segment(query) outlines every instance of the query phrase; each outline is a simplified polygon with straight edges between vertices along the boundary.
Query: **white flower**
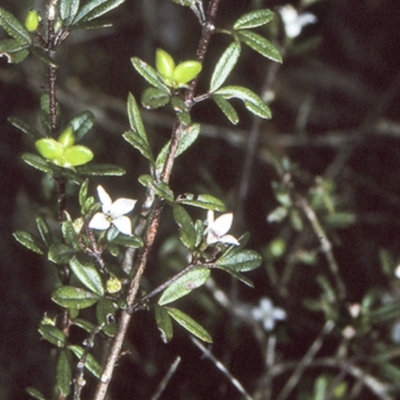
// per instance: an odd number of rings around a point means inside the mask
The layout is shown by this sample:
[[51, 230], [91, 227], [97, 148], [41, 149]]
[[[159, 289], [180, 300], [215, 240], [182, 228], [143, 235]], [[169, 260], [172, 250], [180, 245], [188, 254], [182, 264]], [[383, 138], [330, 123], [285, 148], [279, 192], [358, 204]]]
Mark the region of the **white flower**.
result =
[[282, 309], [277, 307], [274, 307], [272, 301], [268, 298], [263, 297], [260, 302], [259, 306], [252, 309], [252, 314], [253, 318], [257, 321], [262, 321], [265, 331], [272, 331], [275, 326], [275, 321], [280, 320], [285, 320], [286, 316], [286, 312]]
[[223, 214], [214, 221], [214, 212], [211, 210], [209, 210], [207, 216], [208, 226], [206, 230], [207, 236], [207, 244], [209, 245], [214, 244], [219, 242], [228, 244], [239, 245], [239, 242], [234, 236], [225, 234], [230, 230], [233, 220], [233, 214], [231, 213]]
[[317, 18], [315, 15], [308, 12], [298, 14], [297, 10], [291, 5], [285, 5], [279, 9], [279, 13], [280, 13], [283, 21], [287, 37], [293, 38], [297, 37], [301, 32], [304, 26], [317, 22]]
[[112, 223], [121, 233], [127, 235], [132, 235], [131, 229], [132, 231], [131, 221], [128, 217], [124, 215], [132, 211], [137, 201], [132, 199], [122, 198], [118, 199], [114, 202], [102, 186], [100, 184], [97, 188], [98, 196], [102, 205], [102, 212], [99, 212], [94, 215], [88, 225], [90, 229], [104, 230], [109, 229]]

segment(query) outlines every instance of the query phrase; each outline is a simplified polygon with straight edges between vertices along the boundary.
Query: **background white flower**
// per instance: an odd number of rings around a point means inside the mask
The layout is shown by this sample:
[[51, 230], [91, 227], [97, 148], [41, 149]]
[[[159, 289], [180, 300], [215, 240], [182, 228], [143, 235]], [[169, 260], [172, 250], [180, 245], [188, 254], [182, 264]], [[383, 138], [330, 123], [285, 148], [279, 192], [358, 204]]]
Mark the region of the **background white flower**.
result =
[[211, 210], [209, 210], [207, 216], [208, 226], [206, 230], [207, 236], [207, 245], [218, 243], [219, 242], [228, 244], [239, 245], [239, 241], [232, 235], [225, 235], [230, 229], [232, 225], [233, 219], [233, 214], [231, 213], [223, 214], [214, 221], [214, 212]]
[[286, 320], [286, 312], [282, 309], [274, 306], [272, 302], [269, 298], [264, 297], [260, 301], [259, 306], [252, 309], [252, 314], [253, 318], [257, 321], [261, 321], [265, 330], [268, 331], [272, 331], [275, 326], [275, 321], [280, 320]]
[[128, 235], [132, 235], [131, 219], [124, 215], [132, 211], [137, 201], [132, 199], [124, 198], [117, 199], [114, 203], [112, 199], [100, 184], [97, 188], [98, 196], [102, 205], [102, 212], [99, 212], [94, 215], [88, 225], [90, 229], [104, 230], [109, 229], [112, 223], [121, 233]]
[[301, 32], [304, 26], [317, 22], [317, 18], [314, 14], [307, 12], [299, 14], [295, 8], [291, 5], [285, 5], [279, 9], [279, 13], [280, 13], [283, 21], [287, 37], [293, 38], [297, 37]]

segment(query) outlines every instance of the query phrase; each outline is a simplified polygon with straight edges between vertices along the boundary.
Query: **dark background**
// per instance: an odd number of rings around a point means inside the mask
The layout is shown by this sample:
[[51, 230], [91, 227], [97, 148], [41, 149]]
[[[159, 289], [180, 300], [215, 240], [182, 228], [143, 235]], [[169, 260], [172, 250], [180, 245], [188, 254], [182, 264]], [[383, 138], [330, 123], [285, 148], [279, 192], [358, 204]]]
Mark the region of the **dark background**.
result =
[[[291, 157], [304, 172], [300, 184], [308, 188], [316, 176], [323, 176], [336, 182], [339, 198], [346, 210], [356, 214], [356, 222], [349, 227], [336, 231], [335, 252], [347, 290], [347, 302], [357, 302], [371, 287], [388, 288], [391, 284], [381, 272], [378, 254], [380, 248], [388, 249], [396, 258], [399, 252], [400, 165], [400, 3], [396, 0], [320, 0], [308, 7], [300, 2], [290, 2], [295, 6], [315, 13], [319, 22], [306, 27], [291, 47], [284, 47], [282, 27], [275, 37], [278, 47], [285, 48], [284, 63], [278, 67], [246, 48], [228, 83], [246, 86], [258, 93], [267, 80], [275, 97], [271, 105], [273, 119], [261, 124], [246, 194], [239, 196], [238, 189], [242, 183], [245, 157], [249, 152], [249, 134], [253, 121], [238, 102], [234, 104], [242, 119], [237, 127], [230, 126], [216, 107], [208, 102], [194, 110], [194, 119], [204, 123], [200, 139], [177, 163], [171, 184], [175, 192], [206, 192], [219, 196], [236, 215], [234, 233], [251, 231], [251, 247], [260, 250], [281, 231], [281, 226], [266, 223], [267, 214], [277, 205], [269, 183], [278, 177], [266, 154]], [[20, 154], [33, 150], [32, 143], [6, 121], [12, 115], [39, 126], [37, 114], [39, 98], [46, 90], [46, 70], [38, 60], [31, 57], [15, 67], [0, 58], [0, 236], [0, 399], [24, 399], [26, 386], [36, 386], [49, 396], [54, 365], [51, 346], [40, 340], [37, 328], [44, 312], [55, 310], [49, 299], [54, 280], [52, 269], [38, 256], [26, 250], [12, 239], [12, 231], [22, 228], [34, 232], [36, 213], [47, 217], [51, 224], [55, 206], [50, 200], [54, 194], [52, 184], [21, 161]], [[115, 198], [122, 195], [141, 199], [143, 191], [136, 178], [147, 170], [146, 162], [119, 136], [128, 128], [125, 103], [129, 90], [138, 98], [146, 85], [131, 66], [130, 57], [137, 56], [152, 64], [156, 47], [163, 47], [178, 60], [194, 58], [200, 31], [199, 25], [190, 11], [165, 0], [128, 1], [108, 16], [114, 28], [88, 32], [74, 31], [59, 51], [59, 94], [64, 124], [78, 112], [89, 108], [96, 116], [96, 126], [85, 140], [95, 153], [97, 162], [113, 162], [127, 169], [126, 177], [102, 180]], [[240, 399], [237, 390], [192, 343], [185, 332], [176, 326], [174, 340], [165, 346], [160, 339], [151, 313], [138, 313], [130, 333], [129, 355], [120, 361], [112, 388], [113, 398], [149, 399], [177, 354], [183, 358], [181, 364], [162, 399]], [[263, 354], [251, 328], [217, 305], [188, 299], [181, 307], [209, 330], [214, 338], [213, 352], [251, 393], [255, 392], [263, 370]], [[301, 359], [321, 325], [321, 319], [298, 310], [300, 300], [305, 293], [316, 293], [312, 271], [300, 268], [293, 279], [291, 298], [275, 300], [288, 312], [287, 337], [279, 349], [282, 359]], [[274, 296], [264, 268], [247, 275], [257, 283], [254, 290], [235, 284], [224, 275], [216, 274], [215, 279], [232, 297], [255, 306], [262, 296]], [[156, 285], [169, 274], [157, 269], [180, 254], [165, 254], [163, 244], [173, 228], [170, 212], [166, 211], [153, 259], [147, 272], [145, 285]], [[256, 5], [273, 9], [286, 2], [271, 1], [222, 0], [217, 21], [219, 26], [227, 26]], [[161, 148], [171, 131], [172, 113], [162, 112], [144, 112], [145, 123], [154, 148]], [[215, 35], [206, 61], [198, 92], [206, 91], [213, 64], [232, 39], [226, 35]], [[0, 5], [21, 18], [29, 3], [0, 0]], [[365, 392], [360, 399], [375, 398]], [[317, 375], [314, 370], [306, 378], [312, 379]], [[259, 31], [271, 37], [271, 30]], [[71, 199], [77, 188], [70, 188]]]

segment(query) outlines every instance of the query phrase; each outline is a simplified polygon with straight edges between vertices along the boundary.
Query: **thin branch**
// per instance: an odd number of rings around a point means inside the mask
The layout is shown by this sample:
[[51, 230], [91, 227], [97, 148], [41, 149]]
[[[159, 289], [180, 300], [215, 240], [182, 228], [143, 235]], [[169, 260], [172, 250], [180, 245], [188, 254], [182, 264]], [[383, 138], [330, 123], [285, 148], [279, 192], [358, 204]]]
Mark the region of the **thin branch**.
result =
[[255, 400], [251, 396], [245, 389], [242, 385], [219, 360], [206, 348], [199, 342], [196, 338], [192, 337], [192, 341], [203, 353], [206, 357], [210, 359], [219, 370], [229, 379], [233, 386], [235, 386], [238, 391], [244, 396], [246, 400]]
[[164, 377], [160, 383], [155, 393], [152, 397], [151, 400], [158, 400], [164, 391], [177, 369], [181, 361], [181, 357], [177, 356], [175, 360], [171, 365], [169, 369]]

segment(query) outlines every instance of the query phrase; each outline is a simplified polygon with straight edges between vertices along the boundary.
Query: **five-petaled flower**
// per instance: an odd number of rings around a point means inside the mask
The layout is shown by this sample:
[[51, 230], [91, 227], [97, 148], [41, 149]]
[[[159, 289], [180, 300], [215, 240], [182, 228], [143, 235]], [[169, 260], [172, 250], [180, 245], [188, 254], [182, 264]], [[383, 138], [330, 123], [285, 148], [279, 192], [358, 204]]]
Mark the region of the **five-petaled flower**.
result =
[[280, 320], [285, 320], [286, 316], [286, 312], [282, 309], [274, 306], [272, 302], [269, 298], [263, 297], [260, 301], [259, 306], [252, 309], [252, 315], [255, 320], [262, 322], [263, 326], [266, 331], [272, 331], [275, 326], [275, 321]]
[[227, 235], [227, 233], [230, 229], [232, 225], [233, 219], [233, 214], [231, 213], [224, 214], [220, 216], [214, 221], [214, 212], [211, 210], [209, 210], [207, 216], [208, 226], [206, 230], [207, 236], [206, 241], [208, 245], [219, 243], [238, 245], [240, 244], [238, 240], [232, 235]]
[[88, 225], [90, 229], [107, 230], [113, 224], [118, 230], [120, 232], [126, 235], [132, 235], [131, 219], [124, 215], [132, 211], [137, 201], [132, 199], [124, 198], [120, 198], [113, 202], [109, 195], [100, 184], [97, 188], [98, 196], [102, 205], [102, 212], [98, 212], [93, 216]]

